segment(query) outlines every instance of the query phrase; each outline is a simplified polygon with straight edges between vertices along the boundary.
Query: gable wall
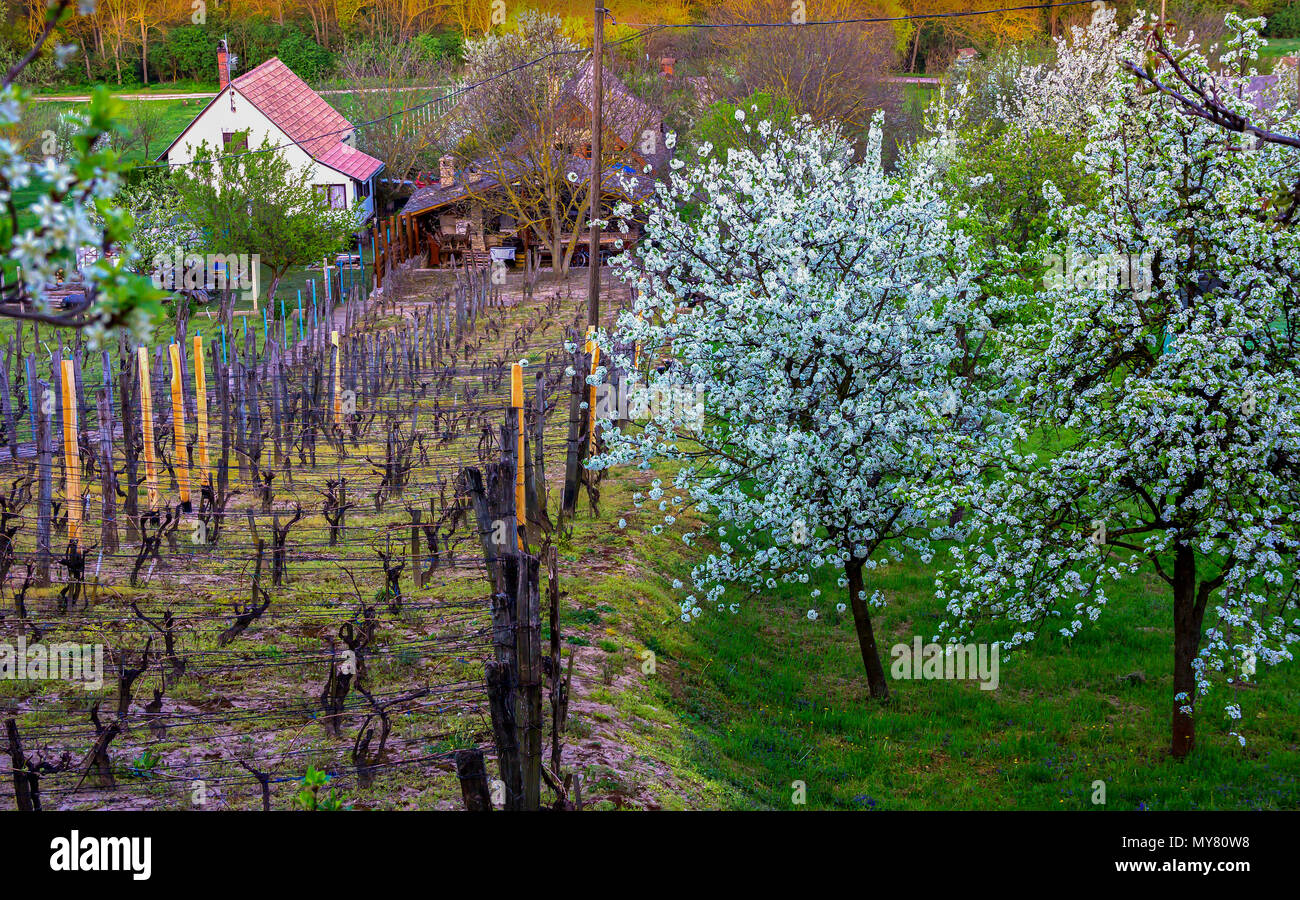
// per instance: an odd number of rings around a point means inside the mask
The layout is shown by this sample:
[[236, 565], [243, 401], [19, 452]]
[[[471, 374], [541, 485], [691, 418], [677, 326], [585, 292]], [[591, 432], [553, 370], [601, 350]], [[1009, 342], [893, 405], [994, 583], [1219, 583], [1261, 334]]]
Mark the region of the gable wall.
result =
[[[191, 123], [167, 154], [167, 162], [174, 165], [191, 161], [199, 148], [205, 143], [220, 154], [223, 144], [222, 132], [244, 130], [249, 132], [248, 149], [254, 150], [261, 146], [264, 139], [277, 146], [285, 145], [281, 151], [295, 168], [309, 167], [311, 184], [344, 184], [346, 188], [346, 202], [350, 204], [357, 199], [356, 186], [350, 177], [317, 162], [304, 149], [292, 144], [286, 134], [230, 85]], [[235, 112], [231, 112], [231, 92], [234, 96]]]

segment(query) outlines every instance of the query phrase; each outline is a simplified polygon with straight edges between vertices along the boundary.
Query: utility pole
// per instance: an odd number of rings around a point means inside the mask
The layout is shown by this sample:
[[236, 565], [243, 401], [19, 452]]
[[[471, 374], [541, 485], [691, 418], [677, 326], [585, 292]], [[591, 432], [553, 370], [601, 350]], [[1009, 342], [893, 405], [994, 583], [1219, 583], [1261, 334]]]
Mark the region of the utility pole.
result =
[[604, 16], [606, 11], [601, 0], [594, 0], [594, 24], [592, 92], [591, 175], [589, 224], [590, 230], [589, 255], [588, 327], [595, 327], [599, 325], [600, 305], [600, 230], [595, 222], [599, 219], [603, 177], [602, 153], [603, 49]]

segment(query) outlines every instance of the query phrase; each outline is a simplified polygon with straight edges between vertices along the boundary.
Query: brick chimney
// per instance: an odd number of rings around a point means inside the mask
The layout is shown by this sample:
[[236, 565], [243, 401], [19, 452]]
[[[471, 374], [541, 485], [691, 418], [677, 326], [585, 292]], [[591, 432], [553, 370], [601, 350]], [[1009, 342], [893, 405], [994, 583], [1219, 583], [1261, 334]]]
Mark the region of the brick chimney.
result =
[[661, 75], [671, 78], [674, 74], [674, 66], [677, 58], [672, 57], [661, 57], [660, 61]]
[[217, 58], [219, 81], [219, 90], [224, 90], [230, 83], [230, 73], [228, 47], [225, 38], [218, 42]]
[[444, 155], [439, 160], [440, 187], [449, 187], [453, 185], [455, 172], [454, 165], [454, 158], [449, 155]]

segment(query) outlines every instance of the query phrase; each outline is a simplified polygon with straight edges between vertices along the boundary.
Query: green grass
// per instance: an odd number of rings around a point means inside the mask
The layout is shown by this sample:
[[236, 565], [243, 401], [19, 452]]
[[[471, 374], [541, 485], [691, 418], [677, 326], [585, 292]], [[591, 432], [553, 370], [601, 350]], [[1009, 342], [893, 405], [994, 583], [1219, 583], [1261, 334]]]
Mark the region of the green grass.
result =
[[[660, 798], [665, 805], [791, 810], [796, 781], [806, 785], [806, 809], [1300, 809], [1300, 724], [1293, 712], [1300, 694], [1300, 669], [1291, 664], [1260, 672], [1257, 683], [1233, 697], [1221, 688], [1198, 705], [1198, 744], [1189, 760], [1175, 761], [1168, 754], [1172, 684], [1172, 611], [1167, 586], [1153, 576], [1128, 580], [1097, 623], [1069, 642], [1051, 630], [1000, 668], [998, 690], [981, 692], [973, 682], [892, 680], [889, 704], [870, 701], [851, 616], [833, 611], [843, 592], [827, 577], [817, 621], [807, 620], [808, 601], [784, 589], [743, 602], [737, 615], [709, 610], [694, 624], [681, 623], [672, 578], [683, 578], [699, 553], [669, 536], [644, 532], [658, 519], [631, 506], [629, 473], [619, 473], [602, 485], [602, 520], [580, 519], [572, 546], [590, 546], [583, 560], [620, 560], [638, 571], [564, 585], [582, 610], [606, 601], [619, 616], [621, 639], [637, 667], [647, 649], [656, 655], [657, 674], [625, 679], [611, 702], [624, 713], [623, 732], [636, 750], [669, 761], [681, 784]], [[915, 564], [889, 568], [868, 586], [884, 590], [889, 605], [873, 617], [887, 673], [890, 646], [933, 635], [943, 611], [933, 592], [933, 568]], [[602, 623], [580, 614], [566, 618], [566, 635], [577, 629], [595, 643], [609, 638]], [[637, 726], [648, 708], [671, 723], [642, 734]], [[1221, 708], [1239, 701], [1244, 720], [1229, 724]], [[1106, 784], [1106, 806], [1094, 806], [1090, 799], [1098, 779]], [[609, 527], [621, 516], [630, 522], [625, 532]], [[1235, 730], [1247, 736], [1244, 749], [1228, 732]]]
[[1264, 46], [1260, 51], [1261, 58], [1277, 57], [1300, 53], [1300, 38], [1269, 38]]
[[[163, 114], [160, 127], [150, 143], [146, 155], [146, 147], [135, 141], [122, 155], [121, 159], [128, 167], [143, 164], [151, 164], [185, 128], [203, 107], [200, 101], [167, 100], [163, 101], [150, 101], [162, 109]], [[18, 209], [18, 228], [20, 232], [36, 225], [36, 218], [28, 209], [40, 194], [35, 188], [25, 188], [14, 192], [15, 205]], [[84, 110], [89, 105], [83, 102], [60, 102], [33, 104], [38, 114], [52, 117], [68, 110]], [[12, 269], [6, 260], [6, 277], [10, 277]], [[129, 131], [129, 114], [124, 120]]]
[[[103, 83], [115, 95], [124, 96], [181, 93], [216, 93], [218, 84], [214, 81], [179, 80], [181, 81], [156, 83], [148, 85]], [[86, 96], [101, 84], [95, 84], [69, 85], [41, 88], [35, 93], [42, 97], [67, 96]]]

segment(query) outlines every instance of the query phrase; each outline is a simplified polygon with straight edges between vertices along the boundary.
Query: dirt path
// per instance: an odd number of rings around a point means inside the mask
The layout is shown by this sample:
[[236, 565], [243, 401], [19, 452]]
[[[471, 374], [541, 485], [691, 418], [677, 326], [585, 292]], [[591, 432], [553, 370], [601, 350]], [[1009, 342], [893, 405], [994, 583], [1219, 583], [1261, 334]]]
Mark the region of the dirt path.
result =
[[[115, 99], [162, 101], [191, 100], [209, 100], [217, 96], [219, 92], [192, 92], [190, 93], [124, 93], [112, 94]], [[315, 91], [321, 95], [333, 95], [362, 93], [426, 91], [441, 90], [438, 86], [427, 85], [395, 88], [345, 89], [330, 89]], [[91, 95], [47, 95], [31, 97], [35, 102], [63, 102], [74, 103], [90, 101]]]

